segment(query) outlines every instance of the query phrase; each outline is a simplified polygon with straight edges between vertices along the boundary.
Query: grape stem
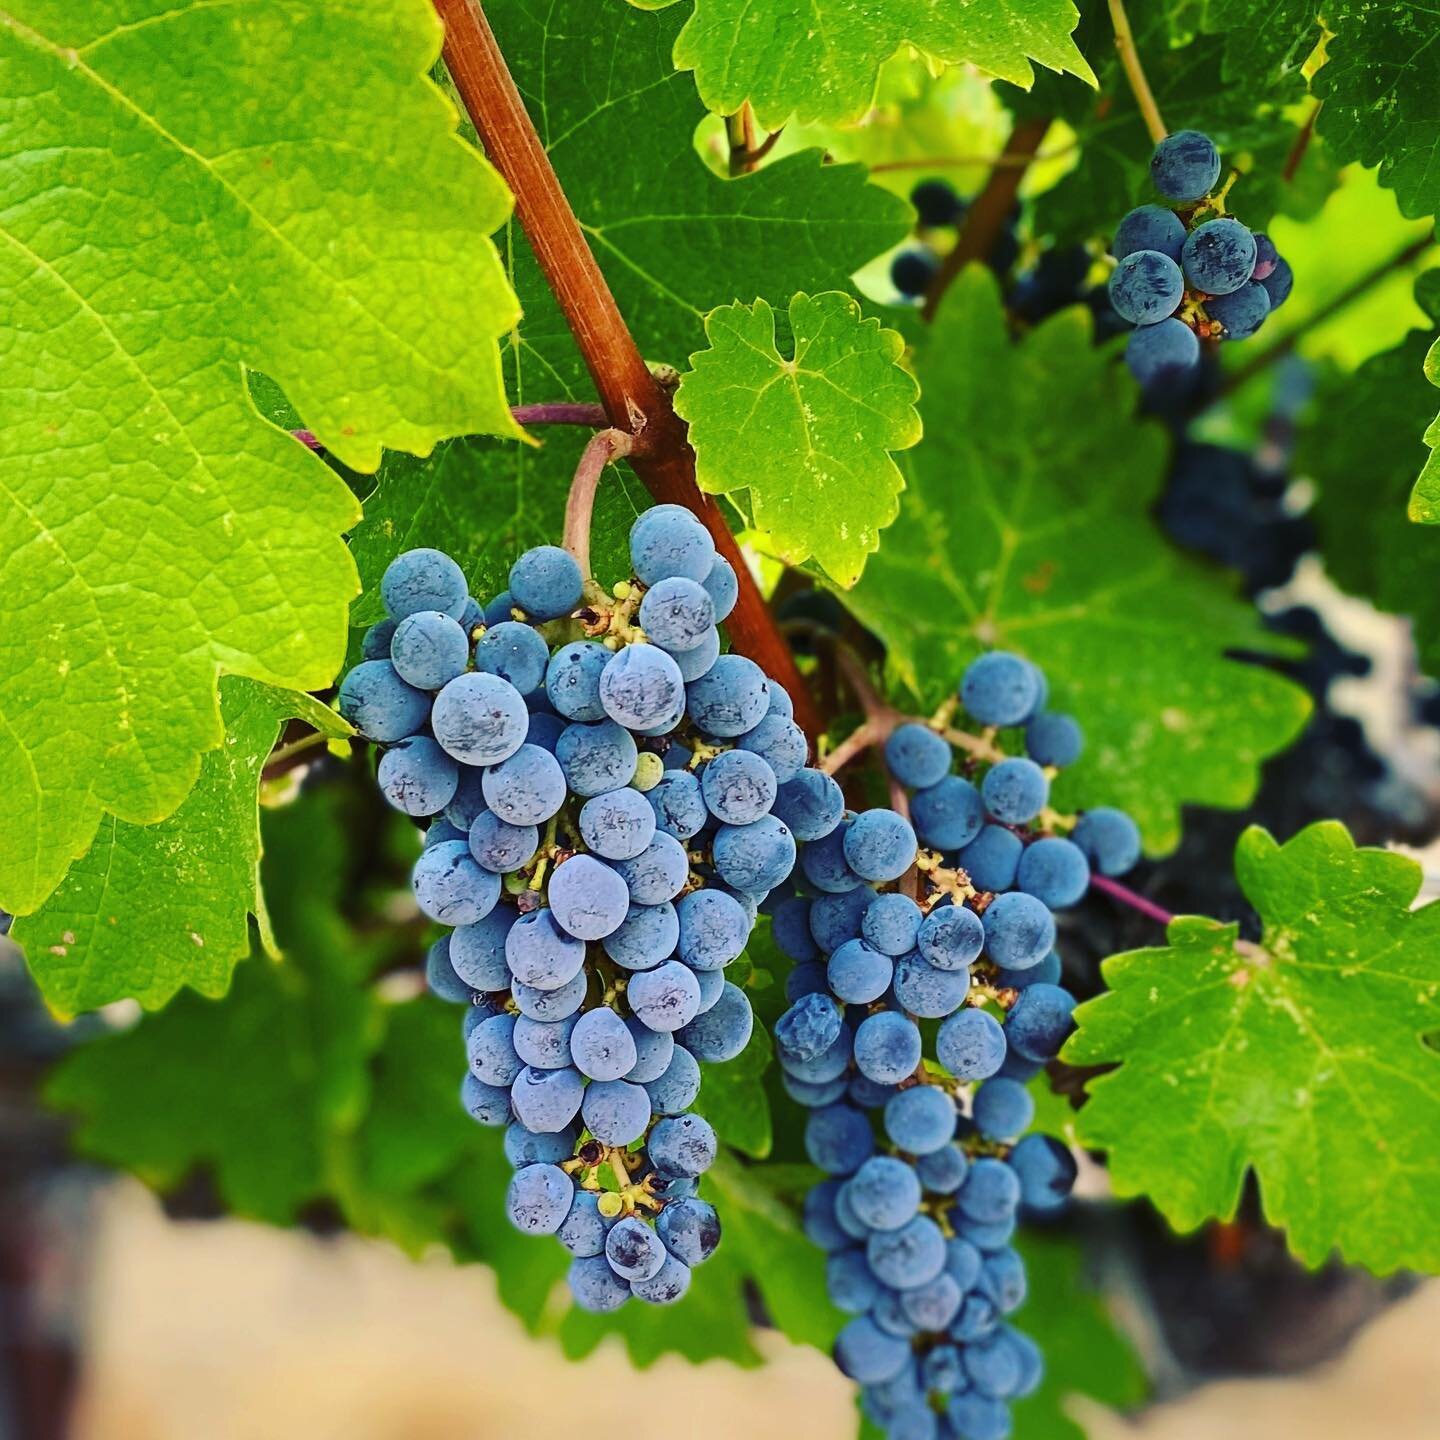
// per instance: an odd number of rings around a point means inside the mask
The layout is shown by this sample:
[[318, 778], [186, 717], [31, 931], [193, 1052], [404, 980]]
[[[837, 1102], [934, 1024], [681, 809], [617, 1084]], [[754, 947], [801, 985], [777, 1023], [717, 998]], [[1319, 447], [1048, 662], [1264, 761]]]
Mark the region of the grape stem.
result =
[[271, 779], [293, 768], [300, 763], [309, 752], [324, 745], [329, 737], [322, 732], [316, 731], [298, 739], [278, 746], [270, 752], [262, 772], [262, 779]]
[[1139, 57], [1133, 33], [1123, 0], [1108, 0], [1108, 7], [1114, 33], [1116, 47], [1121, 63], [1152, 142], [1158, 145], [1168, 133]]
[[1032, 154], [1007, 151], [993, 156], [957, 154], [918, 157], [879, 162], [869, 167], [871, 173], [960, 168], [983, 168], [987, 169], [1026, 168], [1031, 164], [1061, 158], [1076, 151], [1079, 143], [1077, 139], [1047, 151]]
[[1168, 929], [1176, 918], [1174, 914], [1120, 882], [1104, 875], [1092, 873], [1090, 883], [1092, 887], [1106, 894], [1114, 900], [1153, 920]]
[[551, 402], [511, 407], [511, 415], [520, 425], [570, 425], [595, 428], [607, 426], [608, 418], [604, 407], [597, 404], [564, 402]]
[[575, 559], [583, 577], [590, 579], [590, 531], [594, 503], [600, 479], [607, 465], [636, 450], [635, 437], [614, 427], [597, 431], [588, 441], [581, 453], [568, 494], [565, 512], [562, 545]]
[[1316, 122], [1323, 104], [1322, 100], [1316, 99], [1291, 148], [1282, 171], [1282, 179], [1287, 185], [1293, 182], [1315, 133]]

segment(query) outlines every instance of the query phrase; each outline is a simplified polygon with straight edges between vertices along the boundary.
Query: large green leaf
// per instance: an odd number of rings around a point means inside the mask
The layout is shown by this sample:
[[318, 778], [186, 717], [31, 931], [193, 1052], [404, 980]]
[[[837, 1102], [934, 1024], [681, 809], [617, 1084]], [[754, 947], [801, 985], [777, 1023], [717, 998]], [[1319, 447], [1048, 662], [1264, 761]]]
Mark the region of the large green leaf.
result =
[[1078, 15], [1070, 0], [890, 0], [884, 5], [856, 5], [849, 0], [694, 0], [694, 9], [674, 48], [677, 67], [694, 70], [700, 94], [712, 111], [731, 113], [749, 100], [760, 123], [773, 130], [793, 117], [803, 121], [857, 120], [871, 104], [881, 65], [907, 42], [940, 62], [971, 64], [992, 75], [1028, 87], [1035, 77], [1031, 61], [1094, 84], [1094, 74], [1072, 38]]
[[1120, 1066], [1091, 1083], [1079, 1125], [1082, 1142], [1107, 1150], [1111, 1180], [1120, 1195], [1144, 1194], [1182, 1231], [1235, 1213], [1247, 1170], [1255, 1171], [1268, 1220], [1287, 1230], [1291, 1252], [1316, 1267], [1334, 1252], [1382, 1274], [1403, 1267], [1440, 1270], [1440, 1215], [1432, 1201], [1440, 1184], [1440, 965], [1440, 903], [1411, 910], [1423, 880], [1420, 865], [1395, 853], [1356, 848], [1342, 825], [1322, 821], [1281, 846], [1260, 828], [1248, 828], [1236, 847], [1236, 876], [1264, 926], [1259, 944], [1237, 942], [1237, 926], [1186, 916], [1171, 924], [1167, 946], [1115, 956], [1102, 966], [1110, 992], [1082, 1006], [1064, 1058], [1076, 1064]]
[[973, 266], [957, 282], [917, 358], [927, 439], [906, 458], [909, 478], [900, 513], [846, 604], [885, 642], [893, 675], [928, 706], [953, 691], [967, 662], [985, 647], [1018, 649], [1047, 670], [1055, 708], [1073, 712], [1087, 731], [1087, 755], [1057, 785], [1057, 805], [1118, 804], [1133, 813], [1153, 851], [1174, 847], [1182, 802], [1237, 807], [1252, 797], [1260, 761], [1295, 738], [1309, 710], [1302, 690], [1270, 671], [1226, 658], [1230, 649], [1264, 650], [1274, 643], [1222, 574], [1179, 555], [1147, 517], [1161, 479], [1165, 447], [1159, 426], [1136, 420], [1133, 385], [1108, 353], [1092, 347], [1087, 314], [1077, 308], [1053, 317], [1017, 345], [1009, 339], [994, 280]]
[[249, 951], [248, 916], [265, 914], [259, 890], [260, 831], [256, 796], [263, 765], [285, 720], [296, 715], [331, 735], [347, 734], [350, 728], [332, 711], [305, 696], [234, 677], [220, 681], [221, 707], [226, 729], [226, 742], [203, 758], [197, 783], [175, 813], [153, 826], [136, 826], [106, 816], [91, 847], [34, 915], [16, 920], [13, 937], [26, 949], [32, 973], [52, 1010], [69, 1015], [131, 996], [147, 1008], [160, 1008], [184, 985], [212, 998], [225, 992], [235, 965]]
[[339, 535], [356, 519], [348, 489], [301, 445], [260, 419], [244, 388], [246, 366], [272, 375], [326, 446], [354, 468], [374, 468], [385, 445], [421, 451], [456, 431], [513, 432], [500, 382], [497, 338], [515, 322], [516, 304], [487, 235], [505, 220], [510, 200], [490, 166], [454, 135], [454, 115], [424, 73], [439, 52], [439, 28], [428, 1], [258, 0], [244, 6], [152, 0], [18, 0], [0, 20], [1, 283], [7, 294], [7, 334], [0, 363], [0, 523], [6, 535], [4, 651], [0, 651], [0, 784], [9, 802], [0, 852], [0, 904], [31, 911], [90, 843], [103, 813], [149, 824], [175, 809], [223, 734], [215, 685], [221, 669], [302, 691], [329, 683], [344, 653], [345, 611], [356, 581]]
[[916, 381], [900, 364], [904, 343], [899, 334], [861, 317], [858, 305], [846, 295], [834, 292], [813, 296], [797, 294], [790, 301], [787, 314], [790, 343], [783, 354], [777, 342], [775, 314], [768, 302], [720, 307], [705, 320], [710, 348], [695, 354], [676, 398], [676, 411], [689, 421], [701, 488], [714, 493], [747, 492], [755, 525], [766, 531], [779, 557], [796, 565], [813, 556], [840, 586], [852, 585], [879, 544], [879, 531], [895, 518], [903, 477], [889, 452], [913, 446], [920, 438]]

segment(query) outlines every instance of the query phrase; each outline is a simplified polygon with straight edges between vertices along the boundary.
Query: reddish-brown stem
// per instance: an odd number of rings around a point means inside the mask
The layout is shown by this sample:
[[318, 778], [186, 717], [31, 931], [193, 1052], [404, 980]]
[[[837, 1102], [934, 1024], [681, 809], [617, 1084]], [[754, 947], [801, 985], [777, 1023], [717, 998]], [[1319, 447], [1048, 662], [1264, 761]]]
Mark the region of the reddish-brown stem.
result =
[[596, 432], [587, 442], [577, 465], [567, 499], [564, 521], [562, 545], [573, 556], [585, 578], [590, 579], [590, 531], [594, 502], [600, 479], [606, 466], [621, 457], [631, 454], [635, 447], [634, 437], [627, 433], [611, 427]]
[[988, 255], [1002, 231], [1016, 198], [1026, 169], [1035, 156], [1050, 124], [1048, 116], [1020, 122], [1012, 132], [1006, 153], [1011, 158], [1006, 165], [993, 169], [985, 185], [969, 207], [955, 247], [944, 259], [926, 297], [922, 312], [924, 320], [933, 320], [946, 291], [965, 265]]
[[511, 415], [519, 424], [528, 426], [563, 425], [598, 428], [608, 425], [609, 419], [603, 407], [597, 404], [562, 402], [552, 402], [511, 407]]
[[708, 528], [719, 551], [735, 568], [740, 594], [726, 624], [735, 649], [749, 656], [791, 693], [797, 722], [813, 737], [820, 728], [813, 701], [715, 501], [697, 489], [694, 457], [684, 427], [640, 353], [588, 245], [511, 76], [479, 0], [433, 0], [445, 28], [444, 57], [455, 86], [487, 152], [515, 196], [518, 216], [539, 264], [569, 324], [611, 425], [645, 439], [643, 450], [632, 455], [632, 466], [655, 500], [678, 504], [694, 512]]
[[1097, 873], [1091, 875], [1090, 883], [1092, 887], [1108, 895], [1113, 899], [1167, 928], [1176, 919], [1175, 915], [1122, 883]]
[[1291, 148], [1282, 171], [1282, 179], [1287, 184], [1293, 182], [1314, 135], [1316, 123], [1324, 101], [1316, 99]]
[[725, 117], [726, 131], [729, 148], [728, 161], [728, 170], [731, 177], [736, 178], [751, 171], [755, 167], [751, 157], [755, 147], [755, 132], [753, 112], [748, 102], [744, 102], [738, 112]]

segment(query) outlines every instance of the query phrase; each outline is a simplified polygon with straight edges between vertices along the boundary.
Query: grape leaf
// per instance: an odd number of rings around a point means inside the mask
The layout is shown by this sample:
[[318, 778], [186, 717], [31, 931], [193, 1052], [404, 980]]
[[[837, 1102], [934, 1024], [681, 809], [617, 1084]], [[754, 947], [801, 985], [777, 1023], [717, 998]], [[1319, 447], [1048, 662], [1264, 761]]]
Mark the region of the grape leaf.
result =
[[1015, 1404], [1015, 1440], [1084, 1440], [1085, 1431], [1071, 1419], [1064, 1406], [1071, 1395], [1080, 1395], [1118, 1409], [1136, 1407], [1145, 1397], [1147, 1389], [1144, 1373], [1133, 1347], [1115, 1325], [1101, 1297], [1084, 1280], [1084, 1254], [1075, 1241], [1060, 1233], [1024, 1226], [1014, 1242], [1025, 1263], [1028, 1287], [1027, 1301], [1014, 1318], [1015, 1326], [1037, 1342], [1046, 1360], [1043, 1383], [1033, 1395]]
[[767, 532], [778, 556], [795, 565], [813, 556], [840, 586], [852, 585], [879, 544], [879, 531], [894, 519], [903, 478], [889, 452], [914, 446], [921, 436], [915, 379], [899, 365], [905, 345], [900, 334], [861, 317], [858, 305], [843, 293], [793, 296], [787, 308], [792, 355], [778, 349], [774, 311], [764, 300], [721, 307], [705, 319], [710, 348], [694, 354], [675, 400], [677, 412], [689, 422], [700, 488], [719, 495], [747, 491], [755, 525]]
[[71, 1052], [55, 1071], [46, 1092], [50, 1103], [78, 1114], [75, 1143], [86, 1155], [131, 1170], [157, 1189], [171, 1189], [198, 1165], [212, 1166], [221, 1197], [235, 1213], [279, 1224], [291, 1223], [302, 1206], [328, 1192], [332, 1144], [363, 1113], [367, 1095], [366, 1057], [378, 1038], [377, 1000], [361, 983], [375, 962], [376, 944], [358, 940], [336, 915], [343, 854], [338, 824], [327, 805], [309, 805], [267, 815], [263, 869], [266, 898], [286, 958], [277, 962], [259, 953], [238, 967], [226, 999], [212, 1000], [188, 993], [128, 1030], [95, 1040]]
[[305, 448], [260, 419], [244, 385], [246, 366], [273, 376], [317, 435], [350, 466], [373, 469], [384, 445], [422, 451], [457, 430], [513, 431], [500, 381], [497, 338], [513, 324], [517, 307], [487, 235], [506, 219], [509, 197], [488, 164], [454, 135], [454, 114], [423, 73], [439, 52], [440, 29], [427, 0], [375, 7], [349, 0], [258, 0], [244, 6], [141, 0], [80, 5], [20, 0], [0, 20], [0, 148], [6, 156], [0, 278], [10, 300], [0, 383], [7, 615], [0, 665], [0, 777], [10, 820], [0, 841], [0, 902], [15, 913], [34, 909], [91, 841], [104, 811], [131, 823], [152, 823], [173, 811], [195, 780], [201, 755], [223, 739], [215, 684], [221, 669], [298, 691], [328, 684], [341, 660], [354, 571], [339, 538], [357, 516], [349, 491]]
[[256, 800], [261, 771], [285, 719], [297, 716], [332, 737], [349, 733], [349, 726], [330, 710], [307, 696], [228, 676], [220, 682], [221, 709], [227, 731], [223, 745], [203, 757], [197, 783], [173, 815], [152, 826], [136, 826], [105, 816], [92, 846], [35, 914], [17, 919], [12, 935], [26, 949], [30, 968], [50, 1008], [66, 1016], [129, 996], [156, 1010], [185, 985], [212, 999], [227, 990], [235, 964], [249, 952], [248, 918], [265, 914], [259, 888], [260, 831]]
[[773, 0], [695, 0], [693, 12], [675, 44], [674, 61], [681, 70], [694, 70], [700, 94], [711, 111], [733, 114], [748, 100], [761, 126], [774, 130], [793, 117], [803, 122], [858, 120], [872, 101], [881, 65], [907, 42], [934, 59], [951, 64], [966, 63], [1025, 88], [1034, 81], [1031, 61], [1095, 84], [1094, 74], [1072, 37], [1079, 15], [1070, 0], [891, 0], [883, 6], [857, 6], [844, 0], [808, 0], [802, 5]]
[[[1408, 513], [1411, 520], [1423, 524], [1440, 524], [1440, 460], [1436, 457], [1440, 448], [1440, 416], [1425, 431], [1424, 441], [1432, 450], [1416, 482], [1409, 501]], [[1424, 376], [1431, 385], [1440, 387], [1440, 341], [1436, 341], [1427, 351], [1423, 367]]]
[[885, 642], [891, 674], [928, 706], [952, 692], [968, 660], [990, 645], [1016, 649], [1046, 668], [1055, 708], [1075, 713], [1087, 733], [1087, 755], [1056, 784], [1056, 805], [1116, 804], [1133, 813], [1153, 851], [1175, 846], [1182, 802], [1241, 807], [1255, 791], [1258, 762], [1296, 737], [1310, 708], [1303, 690], [1270, 671], [1228, 659], [1231, 649], [1264, 651], [1276, 645], [1222, 575], [1179, 555], [1147, 517], [1162, 475], [1163, 437], [1158, 427], [1134, 417], [1134, 387], [1110, 354], [1091, 346], [1088, 315], [1077, 307], [1048, 320], [1017, 345], [1010, 341], [994, 280], [978, 266], [960, 276], [917, 357], [927, 438], [906, 460], [909, 478], [900, 513], [846, 604]]
[[1288, 1231], [1289, 1250], [1311, 1266], [1321, 1265], [1333, 1252], [1381, 1274], [1401, 1267], [1440, 1270], [1440, 1217], [1431, 1201], [1440, 1183], [1440, 1064], [1433, 1037], [1440, 1032], [1440, 987], [1435, 957], [1440, 938], [1440, 903], [1412, 910], [1423, 875], [1415, 861], [1383, 850], [1357, 848], [1339, 822], [1319, 822], [1281, 846], [1257, 826], [1245, 830], [1236, 847], [1236, 876], [1264, 926], [1259, 945], [1237, 941], [1237, 926], [1186, 916], [1170, 925], [1167, 946], [1112, 957], [1102, 967], [1110, 992], [1081, 1006], [1063, 1058], [1081, 1065], [1118, 1064], [1120, 1068], [1091, 1082], [1078, 1127], [1084, 1144], [1107, 1149], [1112, 1183], [1121, 1195], [1146, 1194], [1178, 1230], [1189, 1231], [1210, 1216], [1233, 1217], [1247, 1170], [1255, 1171], [1267, 1219]]

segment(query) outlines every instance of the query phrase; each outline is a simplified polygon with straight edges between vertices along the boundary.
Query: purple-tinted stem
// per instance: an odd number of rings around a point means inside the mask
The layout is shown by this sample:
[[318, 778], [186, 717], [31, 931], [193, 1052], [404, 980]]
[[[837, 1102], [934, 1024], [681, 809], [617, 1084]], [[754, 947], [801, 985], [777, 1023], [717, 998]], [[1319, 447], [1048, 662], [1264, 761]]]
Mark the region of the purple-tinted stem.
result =
[[609, 421], [604, 408], [598, 404], [555, 402], [512, 407], [512, 416], [520, 425], [542, 425], [551, 424], [585, 426], [598, 428], [607, 426]]
[[293, 436], [303, 444], [313, 451], [320, 451], [323, 447], [314, 433], [307, 429], [299, 429], [292, 432]]
[[1106, 876], [1092, 873], [1090, 882], [1093, 887], [1107, 894], [1113, 899], [1129, 907], [1168, 928], [1176, 917], [1172, 913], [1123, 884]]

